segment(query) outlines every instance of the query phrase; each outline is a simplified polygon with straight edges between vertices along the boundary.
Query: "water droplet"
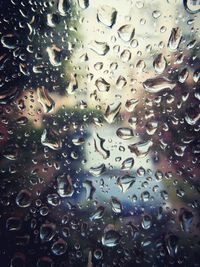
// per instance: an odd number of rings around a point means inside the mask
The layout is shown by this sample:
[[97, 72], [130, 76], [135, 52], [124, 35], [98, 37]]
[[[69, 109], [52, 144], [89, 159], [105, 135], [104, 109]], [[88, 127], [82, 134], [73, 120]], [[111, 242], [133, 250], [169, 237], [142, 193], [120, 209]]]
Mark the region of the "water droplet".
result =
[[152, 14], [153, 18], [157, 19], [161, 16], [161, 12], [159, 10], [155, 10], [155, 12], [154, 10]]
[[163, 173], [161, 171], [157, 170], [155, 173], [155, 177], [157, 182], [159, 182], [163, 180]]
[[93, 176], [98, 177], [106, 171], [106, 169], [105, 164], [102, 164], [96, 167], [91, 167], [89, 171]]
[[152, 243], [151, 239], [146, 239], [142, 241], [141, 244], [142, 247], [146, 247], [152, 244]]
[[183, 231], [188, 232], [190, 231], [192, 226], [194, 216], [191, 211], [184, 209], [186, 208], [182, 208], [180, 211], [179, 218], [180, 224]]
[[130, 40], [134, 37], [135, 31], [134, 27], [130, 24], [125, 24], [127, 25], [124, 25], [118, 29], [118, 34], [119, 36], [123, 41], [127, 42], [132, 41]]
[[143, 216], [141, 224], [143, 228], [143, 229], [147, 230], [148, 229], [152, 226], [152, 217], [149, 215], [147, 214]]
[[150, 135], [154, 135], [158, 127], [158, 122], [153, 120], [151, 121], [149, 121], [146, 125], [146, 132]]
[[124, 87], [125, 87], [127, 83], [126, 79], [122, 76], [120, 75], [117, 80], [116, 83], [116, 87], [118, 90], [122, 90], [123, 88]]
[[62, 49], [61, 49], [58, 47], [54, 45], [50, 47], [47, 47], [46, 51], [47, 51], [49, 58], [49, 60], [53, 67], [54, 66], [60, 66], [62, 62]]
[[160, 193], [160, 194], [164, 201], [165, 199], [165, 201], [168, 200], [168, 196], [169, 198], [168, 193], [166, 190], [162, 190]]
[[115, 24], [117, 15], [117, 13], [116, 9], [110, 6], [106, 5], [102, 5], [102, 7], [101, 5], [97, 12], [97, 17], [98, 21], [99, 21], [105, 25], [109, 27], [111, 27]]
[[89, 7], [89, 0], [78, 0], [78, 1], [80, 8], [85, 9]]
[[182, 32], [180, 28], [178, 26], [177, 28], [173, 28], [171, 31], [171, 33], [168, 43], [168, 47], [172, 50], [177, 50], [179, 46], [182, 36]]
[[190, 13], [194, 14], [200, 12], [200, 2], [197, 1], [199, 0], [191, 0], [193, 1], [189, 0], [183, 0], [183, 3], [186, 10], [187, 11]]
[[19, 65], [19, 69], [22, 74], [26, 76], [29, 76], [30, 74], [28, 70], [28, 68], [26, 64], [24, 64], [20, 63]]
[[110, 231], [106, 231], [102, 237], [102, 244], [107, 247], [114, 247], [118, 245], [121, 238], [120, 234], [117, 231], [113, 230], [108, 230]]
[[71, 72], [70, 81], [68, 85], [67, 90], [68, 94], [72, 95], [72, 94], [76, 93], [75, 92], [78, 88], [78, 82], [76, 76], [76, 74], [72, 74]]
[[59, 12], [61, 16], [66, 16], [68, 13], [68, 9], [69, 11], [70, 5], [69, 0], [59, 0], [58, 3], [58, 12]]
[[199, 110], [192, 109], [188, 109], [186, 112], [186, 114], [185, 118], [186, 122], [190, 125], [195, 125], [198, 121], [200, 118], [200, 114]]
[[178, 251], [178, 243], [179, 239], [176, 235], [170, 234], [165, 237], [165, 241], [166, 247], [168, 252], [171, 257], [175, 257]]
[[143, 85], [145, 89], [145, 91], [146, 91], [150, 93], [158, 93], [168, 89], [169, 90], [173, 90], [176, 85], [177, 84], [168, 79], [164, 77], [159, 77], [157, 78], [151, 79], [147, 79], [144, 83], [143, 81]]
[[121, 102], [116, 102], [114, 103], [113, 103], [107, 106], [107, 108], [104, 115], [105, 120], [110, 124], [114, 122], [120, 111], [121, 107]]
[[30, 206], [32, 201], [31, 194], [31, 192], [26, 189], [21, 190], [17, 195], [16, 198], [16, 204], [20, 207], [25, 208]]
[[185, 68], [179, 73], [178, 78], [179, 82], [184, 83], [188, 77], [189, 73], [187, 69], [188, 68]]
[[72, 139], [72, 143], [77, 146], [79, 146], [85, 143], [85, 138], [81, 136], [80, 137], [74, 138]]
[[10, 267], [25, 267], [25, 259], [26, 259], [24, 254], [23, 254], [19, 252], [18, 252], [14, 255], [15, 256], [11, 258], [11, 262]]
[[90, 49], [92, 50], [99, 55], [103, 56], [107, 54], [110, 48], [109, 47], [107, 43], [105, 42], [92, 41], [90, 44]]
[[11, 217], [7, 219], [6, 224], [6, 229], [9, 231], [19, 231], [21, 228], [22, 224], [22, 220], [20, 218], [16, 217]]
[[54, 150], [58, 150], [62, 147], [62, 143], [59, 135], [55, 130], [51, 129], [44, 129], [43, 133], [41, 137], [41, 141], [42, 145], [46, 146]]
[[57, 256], [59, 256], [65, 254], [67, 250], [67, 243], [62, 239], [60, 239], [55, 242], [53, 244], [51, 248], [52, 252]]
[[3, 46], [4, 47], [10, 49], [14, 49], [19, 45], [19, 41], [16, 35], [12, 34], [8, 34], [1, 37], [1, 42]]
[[129, 158], [125, 159], [122, 163], [121, 169], [124, 170], [129, 170], [133, 167], [134, 163], [134, 159], [132, 158]]
[[96, 190], [94, 186], [93, 185], [92, 181], [88, 180], [87, 180], [83, 182], [83, 186], [86, 190], [86, 199], [88, 200], [92, 200], [93, 198], [93, 196]]
[[130, 99], [126, 101], [125, 106], [126, 110], [129, 112], [133, 112], [136, 106], [138, 105], [139, 101], [138, 99]]
[[122, 211], [122, 205], [120, 201], [116, 198], [115, 197], [111, 197], [111, 203], [110, 201], [112, 209], [115, 213], [121, 213]]
[[122, 62], [126, 63], [130, 61], [131, 57], [131, 53], [128, 49], [124, 49], [126, 50], [123, 50], [120, 56], [120, 58], [122, 61]]
[[94, 252], [94, 257], [98, 260], [100, 260], [103, 256], [103, 251], [100, 249], [96, 249]]
[[176, 145], [174, 151], [175, 155], [180, 156], [178, 157], [183, 157], [186, 147], [187, 146], [180, 146]]
[[104, 146], [105, 139], [101, 138], [98, 133], [95, 133], [94, 144], [95, 149], [98, 153], [99, 151], [100, 156], [101, 154], [104, 159], [105, 159], [109, 158], [110, 154], [110, 151], [105, 149]]
[[100, 92], [105, 92], [109, 91], [110, 87], [110, 84], [109, 83], [104, 80], [106, 79], [100, 78], [96, 80], [95, 84], [96, 86]]
[[147, 202], [148, 202], [150, 197], [150, 193], [147, 191], [145, 191], [141, 193], [141, 197], [142, 201]]
[[135, 181], [135, 177], [133, 176], [128, 175], [124, 175], [124, 176], [118, 178], [117, 180], [117, 184], [124, 194], [126, 192], [131, 188]]
[[153, 63], [153, 66], [156, 72], [160, 74], [165, 70], [167, 63], [167, 62], [163, 54], [159, 54], [155, 59]]
[[143, 157], [147, 156], [148, 152], [149, 153], [151, 146], [152, 148], [153, 142], [150, 140], [146, 142], [141, 142], [134, 144], [128, 146], [129, 150], [130, 148], [131, 153], [137, 154], [135, 155], [139, 157]]
[[103, 62], [97, 62], [97, 64], [96, 62], [94, 66], [95, 70], [97, 70], [97, 71], [102, 69], [103, 67]]
[[74, 190], [71, 177], [69, 175], [61, 174], [63, 175], [59, 175], [56, 180], [57, 180], [57, 193], [62, 197], [70, 197], [74, 194]]
[[47, 197], [47, 203], [50, 205], [55, 206], [59, 206], [61, 203], [60, 197], [56, 194], [48, 194]]
[[140, 73], [143, 71], [144, 71], [144, 70], [146, 66], [146, 64], [144, 60], [139, 60], [136, 65], [137, 72]]
[[55, 102], [54, 101], [48, 94], [47, 90], [43, 87], [39, 87], [38, 89], [37, 87], [37, 93], [38, 101], [42, 106], [45, 113], [47, 113], [52, 112], [55, 106]]
[[102, 218], [104, 213], [105, 208], [102, 206], [101, 206], [97, 207], [97, 209], [95, 211], [90, 217], [91, 220], [97, 220]]
[[52, 240], [55, 235], [56, 232], [55, 231], [56, 227], [55, 224], [49, 223], [47, 224], [42, 224], [40, 228], [40, 238], [43, 242], [47, 242]]
[[130, 128], [118, 128], [116, 132], [117, 136], [122, 139], [125, 140], [131, 139], [133, 136], [134, 135], [132, 129]]
[[57, 14], [47, 14], [47, 25], [50, 27], [56, 27], [56, 25], [60, 22], [59, 18]]

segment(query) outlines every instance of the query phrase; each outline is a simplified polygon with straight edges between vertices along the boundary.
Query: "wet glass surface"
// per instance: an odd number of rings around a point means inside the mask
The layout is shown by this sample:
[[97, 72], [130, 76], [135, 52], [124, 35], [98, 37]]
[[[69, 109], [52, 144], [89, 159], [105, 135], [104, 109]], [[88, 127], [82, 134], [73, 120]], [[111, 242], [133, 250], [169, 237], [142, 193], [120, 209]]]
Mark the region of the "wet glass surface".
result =
[[106, 267], [117, 266], [121, 267], [146, 266], [200, 266], [200, 215], [199, 211], [200, 191], [200, 143], [199, 139], [200, 123], [200, 57], [200, 0], [151, 0], [70, 0], [45, 1], [41, 0], [0, 0], [0, 267]]

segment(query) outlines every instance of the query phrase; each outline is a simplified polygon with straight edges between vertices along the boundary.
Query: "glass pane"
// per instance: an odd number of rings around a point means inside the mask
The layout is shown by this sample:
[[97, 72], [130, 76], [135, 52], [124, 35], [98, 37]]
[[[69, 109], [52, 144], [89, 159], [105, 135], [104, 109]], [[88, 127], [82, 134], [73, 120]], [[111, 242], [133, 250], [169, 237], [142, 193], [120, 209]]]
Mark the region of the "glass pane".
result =
[[200, 266], [200, 224], [199, 201], [200, 189], [199, 174], [200, 144], [199, 140], [200, 122], [199, 60], [200, 36], [200, 0], [194, 0], [141, 0], [23, 0], [0, 0], [0, 7], [0, 149], [1, 153], [0, 162], [0, 262], [2, 267], [109, 267], [114, 266], [125, 267], [142, 266]]

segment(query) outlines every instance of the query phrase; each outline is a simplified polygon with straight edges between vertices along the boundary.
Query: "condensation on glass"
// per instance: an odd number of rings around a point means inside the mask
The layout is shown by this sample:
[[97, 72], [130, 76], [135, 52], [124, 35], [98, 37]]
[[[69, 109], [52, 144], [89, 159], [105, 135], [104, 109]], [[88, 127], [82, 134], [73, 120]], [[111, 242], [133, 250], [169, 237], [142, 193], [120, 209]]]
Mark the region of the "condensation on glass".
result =
[[199, 211], [200, 191], [200, 142], [199, 138], [200, 124], [200, 29], [200, 0], [57, 0], [52, 1], [36, 0], [0, 0], [0, 192], [0, 266], [5, 267], [115, 267], [152, 266], [200, 266], [200, 215]]

